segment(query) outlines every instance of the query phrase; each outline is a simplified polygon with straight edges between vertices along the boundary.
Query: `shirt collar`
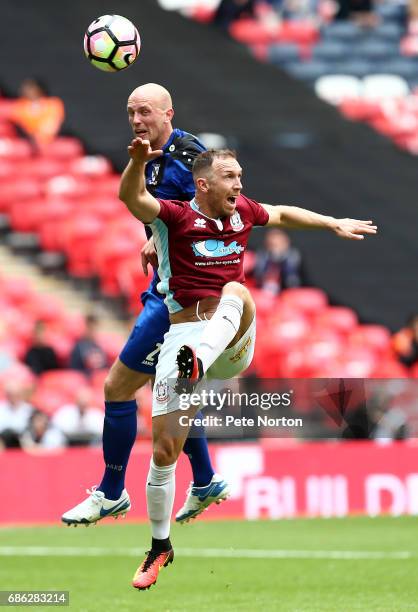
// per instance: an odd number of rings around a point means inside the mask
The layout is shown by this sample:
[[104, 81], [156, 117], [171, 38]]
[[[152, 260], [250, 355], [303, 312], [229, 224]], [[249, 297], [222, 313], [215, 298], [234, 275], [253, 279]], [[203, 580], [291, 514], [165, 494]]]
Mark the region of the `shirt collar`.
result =
[[162, 148], [163, 151], [166, 152], [172, 143], [174, 139], [177, 135], [177, 130], [175, 127], [172, 132], [169, 138]]
[[195, 199], [194, 197], [189, 203], [190, 207], [196, 212], [206, 218], [210, 220], [215, 222], [219, 230], [222, 231], [223, 229], [223, 223], [221, 219], [219, 218], [213, 218], [208, 216], [201, 211], [198, 204]]

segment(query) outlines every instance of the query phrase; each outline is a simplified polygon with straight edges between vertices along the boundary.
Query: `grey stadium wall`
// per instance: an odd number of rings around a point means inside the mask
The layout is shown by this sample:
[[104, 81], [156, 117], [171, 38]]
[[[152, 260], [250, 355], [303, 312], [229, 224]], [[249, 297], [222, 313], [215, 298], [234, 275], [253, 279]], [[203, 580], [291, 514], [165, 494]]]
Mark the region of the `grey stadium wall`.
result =
[[[317, 99], [311, 91], [272, 66], [259, 63], [244, 48], [213, 28], [188, 21], [176, 13], [162, 11], [155, 0], [98, 1], [3, 0], [0, 87], [12, 95], [24, 77], [35, 75], [45, 78], [52, 93], [63, 98], [67, 110], [66, 129], [83, 140], [88, 150], [106, 154], [120, 170], [127, 160], [126, 148], [130, 135], [125, 109], [128, 93], [139, 84], [150, 81], [162, 83], [172, 92], [176, 111], [175, 125], [193, 132], [216, 132], [224, 134], [237, 149], [244, 172], [245, 194], [264, 202], [294, 204], [338, 217], [371, 218], [379, 224], [379, 236], [360, 243], [346, 242], [322, 232], [292, 232], [292, 240], [303, 251], [308, 280], [326, 290], [333, 302], [354, 307], [364, 322], [382, 323], [394, 329], [402, 325], [409, 313], [417, 310], [417, 225], [418, 163], [416, 159], [398, 151], [387, 141], [365, 126], [345, 121], [334, 109]], [[134, 65], [122, 73], [106, 74], [91, 67], [82, 54], [83, 31], [95, 17], [113, 11], [132, 19], [140, 30], [142, 41], [141, 56]], [[252, 240], [253, 247], [262, 242], [263, 230], [256, 230]]]

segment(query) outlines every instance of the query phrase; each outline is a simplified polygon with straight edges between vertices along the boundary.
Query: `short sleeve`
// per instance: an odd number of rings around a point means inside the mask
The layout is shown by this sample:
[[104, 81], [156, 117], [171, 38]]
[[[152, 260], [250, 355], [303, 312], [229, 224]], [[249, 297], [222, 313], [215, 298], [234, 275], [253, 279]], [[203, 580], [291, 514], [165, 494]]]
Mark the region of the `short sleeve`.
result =
[[171, 200], [158, 199], [160, 206], [160, 211], [157, 217], [162, 220], [167, 226], [175, 224], [180, 220], [183, 215], [184, 209], [184, 203], [179, 201]]
[[256, 201], [246, 197], [242, 195], [242, 196], [251, 212], [252, 216], [252, 222], [253, 226], [262, 226], [266, 225], [269, 219], [269, 215], [263, 206]]

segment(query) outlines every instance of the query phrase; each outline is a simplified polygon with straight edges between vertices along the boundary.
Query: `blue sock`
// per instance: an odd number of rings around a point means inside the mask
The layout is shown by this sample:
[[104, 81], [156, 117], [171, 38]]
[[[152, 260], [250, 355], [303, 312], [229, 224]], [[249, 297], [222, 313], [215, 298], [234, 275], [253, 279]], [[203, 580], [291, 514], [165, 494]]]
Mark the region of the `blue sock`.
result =
[[[194, 486], [201, 487], [208, 485], [214, 474], [209, 454], [207, 440], [205, 436], [205, 431], [203, 426], [196, 426], [194, 423], [190, 430], [189, 435], [184, 445], [183, 450], [188, 456], [191, 464], [193, 475], [193, 480]], [[200, 411], [196, 414], [196, 418], [204, 418]]]
[[105, 465], [105, 470], [102, 481], [97, 489], [103, 492], [107, 499], [115, 500], [119, 498], [125, 485], [125, 474], [131, 450], [135, 442], [137, 431], [137, 405], [135, 400], [120, 402], [105, 402], [105, 414], [103, 432], [103, 453]]

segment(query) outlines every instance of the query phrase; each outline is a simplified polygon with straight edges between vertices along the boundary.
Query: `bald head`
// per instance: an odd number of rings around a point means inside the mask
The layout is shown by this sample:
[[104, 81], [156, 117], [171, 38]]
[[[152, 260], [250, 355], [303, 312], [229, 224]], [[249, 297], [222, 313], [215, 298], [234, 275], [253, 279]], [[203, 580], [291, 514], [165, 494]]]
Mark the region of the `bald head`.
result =
[[171, 121], [174, 115], [172, 104], [171, 96], [167, 89], [155, 83], [149, 83], [138, 87], [129, 95], [127, 107], [129, 121], [135, 136], [140, 138], [149, 140], [153, 149], [158, 149], [162, 148], [169, 138], [173, 130]]
[[130, 100], [146, 100], [153, 103], [158, 108], [162, 110], [167, 110], [172, 108], [172, 101], [171, 96], [167, 89], [158, 84], [153, 83], [149, 83], [140, 86], [133, 90], [128, 99], [128, 105]]

